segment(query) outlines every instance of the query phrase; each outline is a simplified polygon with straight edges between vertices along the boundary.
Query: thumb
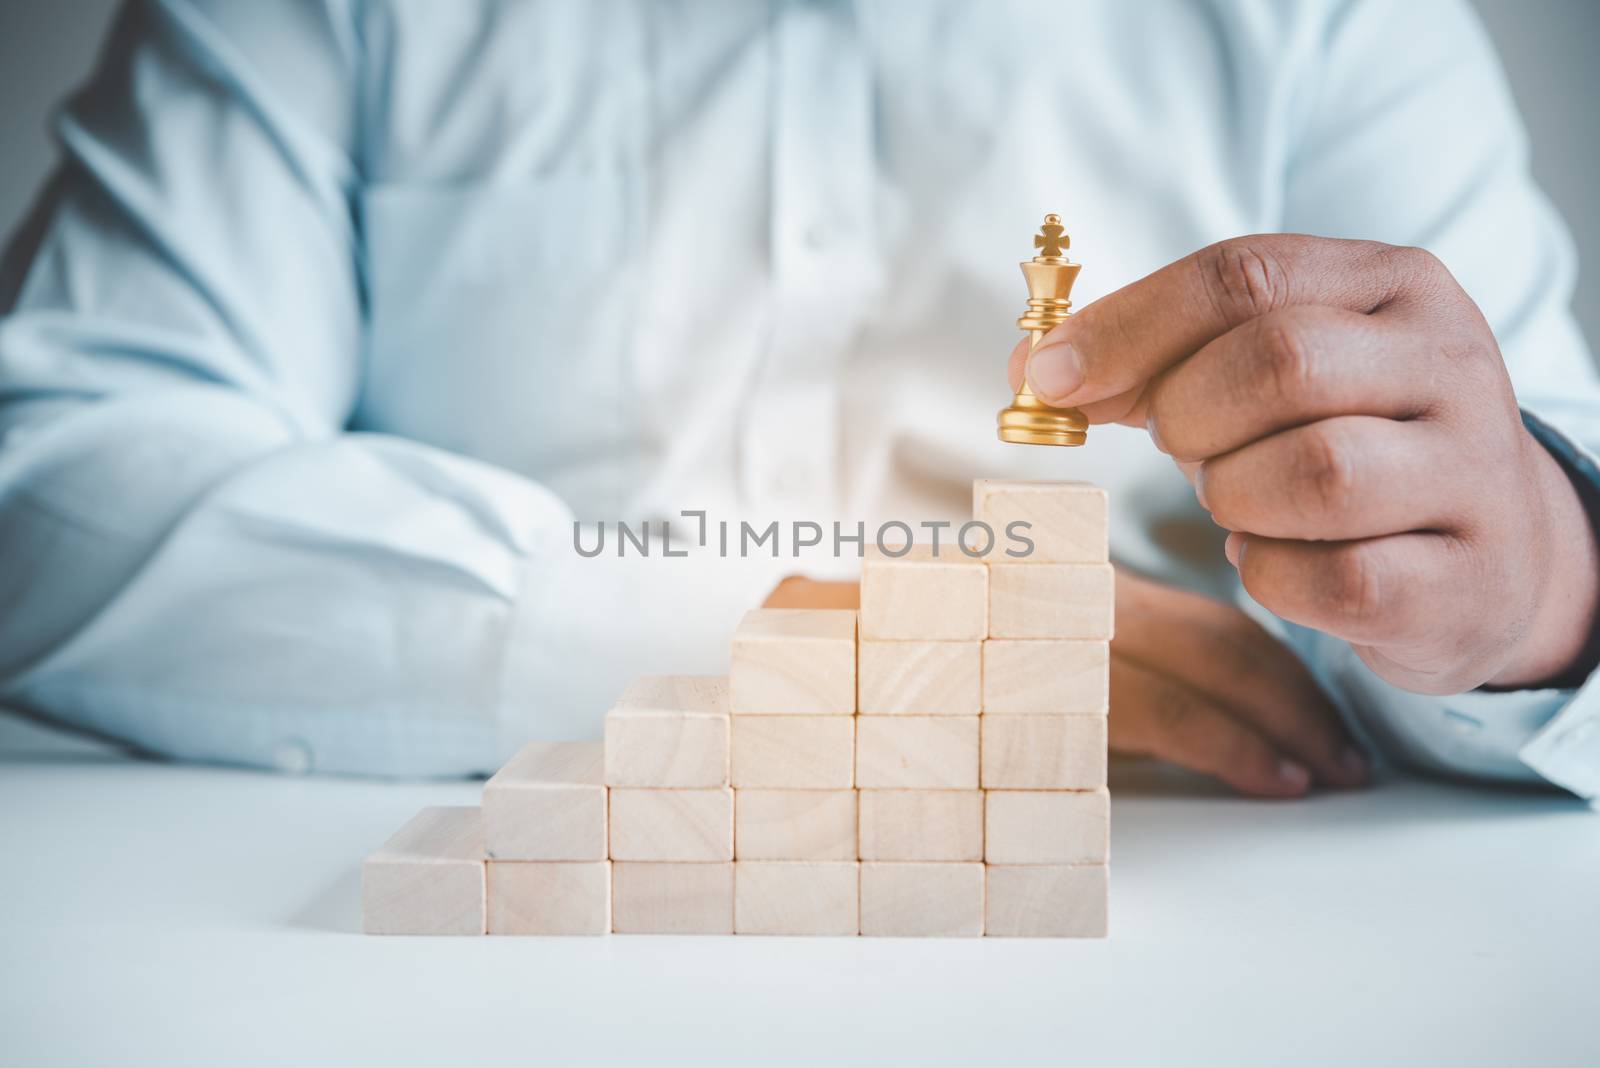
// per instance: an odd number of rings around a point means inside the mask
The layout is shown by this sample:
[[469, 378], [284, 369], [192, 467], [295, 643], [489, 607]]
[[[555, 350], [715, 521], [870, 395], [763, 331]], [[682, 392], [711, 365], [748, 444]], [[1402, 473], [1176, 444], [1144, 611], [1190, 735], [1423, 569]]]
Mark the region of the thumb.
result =
[[1008, 383], [1013, 393], [1017, 392], [1021, 387], [1024, 380], [1024, 369], [1028, 359], [1030, 338], [1024, 337], [1015, 345], [1009, 357], [1008, 366]]

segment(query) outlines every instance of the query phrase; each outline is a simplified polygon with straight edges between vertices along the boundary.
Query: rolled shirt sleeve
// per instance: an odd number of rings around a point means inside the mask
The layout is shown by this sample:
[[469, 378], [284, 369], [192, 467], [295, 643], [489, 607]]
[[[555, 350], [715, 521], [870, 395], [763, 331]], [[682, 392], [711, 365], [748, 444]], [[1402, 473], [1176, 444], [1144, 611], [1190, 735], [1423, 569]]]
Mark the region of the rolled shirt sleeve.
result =
[[259, 27], [249, 4], [129, 3], [114, 24], [94, 77], [71, 101], [57, 124], [64, 160], [7, 255], [0, 303], [0, 559], [0, 700], [165, 755], [251, 764], [401, 772], [459, 772], [489, 767], [495, 661], [501, 656], [521, 565], [540, 528], [559, 521], [561, 506], [530, 483], [407, 441], [343, 433], [359, 388], [363, 309], [351, 199], [356, 180], [339, 38], [311, 4], [291, 4]]

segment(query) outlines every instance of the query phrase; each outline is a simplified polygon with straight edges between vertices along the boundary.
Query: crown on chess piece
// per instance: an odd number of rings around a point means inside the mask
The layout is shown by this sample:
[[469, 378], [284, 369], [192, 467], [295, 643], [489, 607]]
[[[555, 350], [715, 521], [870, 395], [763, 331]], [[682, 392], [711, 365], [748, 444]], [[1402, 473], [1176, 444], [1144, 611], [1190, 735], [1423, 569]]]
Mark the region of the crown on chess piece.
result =
[[[1081, 266], [1066, 259], [1065, 254], [1070, 242], [1058, 215], [1048, 214], [1033, 243], [1040, 253], [1031, 260], [1020, 264], [1029, 290], [1026, 312], [1018, 319], [1018, 326], [1030, 334], [1030, 354], [1049, 330], [1070, 316], [1070, 292]], [[1088, 421], [1081, 411], [1074, 408], [1056, 408], [1041, 401], [1024, 380], [1011, 405], [998, 412], [998, 436], [1003, 441], [1022, 444], [1073, 446], [1085, 444]]]

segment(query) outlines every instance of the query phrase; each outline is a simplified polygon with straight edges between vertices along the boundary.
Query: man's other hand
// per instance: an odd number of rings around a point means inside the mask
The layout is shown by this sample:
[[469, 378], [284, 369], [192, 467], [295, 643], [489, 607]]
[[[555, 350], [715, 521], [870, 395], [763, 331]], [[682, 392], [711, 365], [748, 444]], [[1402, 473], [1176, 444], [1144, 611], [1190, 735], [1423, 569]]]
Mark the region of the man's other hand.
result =
[[1195, 594], [1160, 585], [1119, 568], [1116, 579], [1116, 638], [1112, 641], [1110, 743], [1114, 752], [1153, 756], [1218, 778], [1242, 793], [1265, 797], [1299, 797], [1315, 784], [1350, 788], [1366, 782], [1367, 762], [1346, 734], [1337, 713], [1298, 658], [1238, 608]]

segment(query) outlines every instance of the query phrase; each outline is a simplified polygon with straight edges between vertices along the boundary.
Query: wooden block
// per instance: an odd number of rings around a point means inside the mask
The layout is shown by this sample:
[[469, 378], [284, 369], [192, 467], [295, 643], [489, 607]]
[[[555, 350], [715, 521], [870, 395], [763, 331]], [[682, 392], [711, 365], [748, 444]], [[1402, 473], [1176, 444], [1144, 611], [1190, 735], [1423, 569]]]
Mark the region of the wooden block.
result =
[[488, 902], [488, 933], [492, 935], [603, 935], [611, 930], [611, 862], [490, 861], [487, 872]]
[[856, 612], [844, 610], [818, 609], [756, 609], [746, 613], [733, 636], [731, 657], [730, 690], [732, 712], [743, 714], [852, 714], [855, 710], [856, 684]]
[[[1097, 486], [1083, 481], [1038, 482], [979, 479], [973, 485], [973, 519], [986, 523], [994, 531], [997, 549], [992, 559], [1033, 563], [1102, 563], [1108, 561], [1108, 511], [1106, 491]], [[1034, 543], [1031, 552], [1018, 545], [1014, 537], [1026, 538]], [[1026, 557], [1009, 557], [1006, 550], [1028, 551]]]
[[859, 584], [854, 581], [820, 581], [800, 576], [790, 576], [780, 581], [761, 603], [762, 608], [846, 609], [853, 611], [859, 610]]
[[613, 863], [612, 925], [616, 933], [665, 934], [729, 934], [733, 933], [734, 893], [734, 863], [618, 863]]
[[770, 861], [740, 861], [735, 864], [735, 933], [745, 935], [788, 935], [855, 936], [859, 930], [858, 866], [856, 862]]
[[857, 718], [856, 785], [862, 789], [977, 789], [979, 782], [979, 720], [978, 716], [861, 716]]
[[965, 641], [980, 640], [987, 635], [988, 569], [981, 558], [968, 557], [954, 542], [941, 542], [937, 557], [929, 545], [913, 545], [903, 557], [888, 556], [874, 545], [867, 548], [862, 564], [860, 628], [862, 637], [873, 640], [920, 640]]
[[857, 792], [853, 790], [782, 790], [740, 789], [735, 791], [735, 860], [801, 860], [824, 861], [854, 860], [857, 856]]
[[1110, 640], [1113, 634], [1113, 570], [1111, 564], [994, 564], [989, 567], [989, 636], [995, 638]]
[[1106, 785], [1107, 761], [1107, 717], [1103, 715], [1081, 716], [1004, 716], [984, 715], [982, 719], [982, 785], [985, 790], [1096, 790]]
[[1050, 864], [1067, 865], [1104, 864], [1108, 861], [1110, 805], [1108, 790], [1102, 789], [1087, 791], [1030, 791], [988, 790], [985, 811], [985, 859], [992, 864]]
[[860, 858], [871, 861], [978, 861], [984, 857], [984, 794], [977, 790], [864, 790], [860, 792]]
[[607, 786], [703, 788], [728, 784], [729, 732], [727, 678], [704, 676], [658, 676], [639, 679], [630, 685], [605, 718], [605, 779]]
[[736, 715], [732, 717], [731, 782], [738, 789], [806, 789], [825, 790], [848, 789], [854, 785], [854, 757], [856, 718], [839, 716], [752, 716]]
[[982, 710], [982, 642], [904, 641], [861, 640], [858, 651], [859, 669], [858, 710], [863, 714], [976, 715]]
[[978, 936], [984, 933], [984, 866], [980, 863], [861, 863], [860, 896], [861, 934], [872, 936]]
[[689, 862], [731, 861], [733, 856], [733, 791], [727, 787], [708, 789], [655, 789], [619, 788], [611, 791], [610, 851], [613, 861]]
[[362, 863], [363, 931], [377, 935], [482, 935], [485, 930], [485, 880], [481, 815], [477, 807], [425, 807]]
[[990, 714], [1035, 715], [1059, 714], [1074, 715], [1105, 714], [1109, 700], [1109, 642], [1060, 639], [1029, 640], [991, 639], [983, 643], [983, 711]]
[[594, 861], [607, 859], [607, 792], [603, 782], [603, 744], [598, 742], [537, 742], [526, 745], [486, 783], [483, 792], [483, 816], [486, 853], [491, 859]]
[[1104, 865], [988, 865], [987, 878], [985, 929], [989, 936], [1034, 937], [1105, 937], [1108, 929], [1108, 868]]

